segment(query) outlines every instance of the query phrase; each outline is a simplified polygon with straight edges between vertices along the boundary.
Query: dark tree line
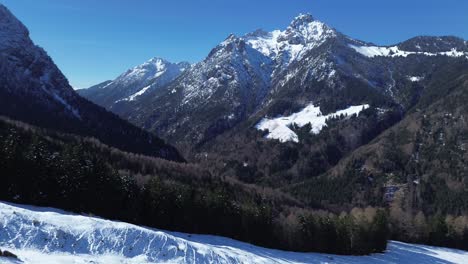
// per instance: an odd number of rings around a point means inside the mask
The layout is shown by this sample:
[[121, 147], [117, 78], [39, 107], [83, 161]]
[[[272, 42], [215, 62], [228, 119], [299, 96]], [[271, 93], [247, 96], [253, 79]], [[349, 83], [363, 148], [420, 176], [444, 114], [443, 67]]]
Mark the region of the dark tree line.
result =
[[357, 221], [354, 216], [318, 212], [306, 208], [299, 202], [275, 190], [249, 186], [229, 178], [215, 177], [203, 170], [188, 164], [182, 164], [126, 153], [107, 147], [94, 140], [47, 132], [27, 125], [1, 120], [0, 125], [0, 199], [21, 203], [56, 207], [80, 213], [91, 214], [174, 231], [220, 235], [268, 247], [299, 251], [316, 251], [343, 254], [365, 254], [384, 251], [388, 234], [386, 214], [380, 211], [365, 221]]

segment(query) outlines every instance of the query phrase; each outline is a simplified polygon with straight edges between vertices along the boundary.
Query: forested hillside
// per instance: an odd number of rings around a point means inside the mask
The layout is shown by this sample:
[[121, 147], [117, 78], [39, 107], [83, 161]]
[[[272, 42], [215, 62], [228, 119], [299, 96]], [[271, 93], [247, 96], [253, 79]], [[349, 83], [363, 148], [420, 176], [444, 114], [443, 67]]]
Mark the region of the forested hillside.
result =
[[244, 184], [232, 179], [213, 176], [198, 166], [171, 162], [160, 159], [127, 153], [107, 146], [94, 139], [52, 132], [3, 118], [0, 123], [0, 172], [1, 178], [0, 199], [23, 203], [62, 208], [80, 213], [90, 213], [109, 218], [127, 221], [138, 224], [178, 231], [222, 235], [264, 246], [299, 251], [315, 251], [345, 254], [363, 254], [385, 250], [389, 232], [386, 212], [377, 208], [356, 209], [349, 213], [336, 214], [308, 207], [296, 200], [278, 191]]
[[466, 149], [468, 130], [468, 122], [466, 114], [468, 110], [468, 80], [466, 72], [468, 66], [466, 60], [439, 69], [439, 75], [432, 80], [420, 101], [401, 122], [384, 132], [370, 143], [358, 149], [337, 164], [334, 168], [322, 175], [291, 187], [290, 192], [316, 205], [318, 201], [324, 206], [350, 207], [371, 204], [375, 206], [388, 206], [392, 225], [392, 237], [401, 240], [463, 248], [467, 248], [468, 230], [468, 158]]

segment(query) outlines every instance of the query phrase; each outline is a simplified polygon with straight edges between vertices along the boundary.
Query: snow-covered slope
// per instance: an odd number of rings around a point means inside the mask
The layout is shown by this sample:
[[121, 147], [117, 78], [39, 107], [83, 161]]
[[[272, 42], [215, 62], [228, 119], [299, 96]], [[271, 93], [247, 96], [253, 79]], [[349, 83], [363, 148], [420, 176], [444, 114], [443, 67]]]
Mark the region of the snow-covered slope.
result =
[[[140, 264], [151, 263], [263, 263], [345, 263], [468, 263], [468, 252], [450, 249], [408, 244], [397, 242], [390, 242], [387, 253], [368, 256], [338, 256], [326, 254], [288, 252], [263, 248], [221, 237], [202, 235], [194, 235], [164, 231], [135, 226], [127, 223], [110, 221], [86, 216], [72, 214], [56, 209], [20, 205], [0, 202], [0, 249], [10, 251], [18, 255], [24, 264], [63, 263], [136, 263]], [[11, 259], [0, 258], [0, 263], [19, 263]]]
[[311, 128], [311, 133], [318, 134], [326, 125], [328, 119], [342, 116], [351, 116], [355, 114], [358, 115], [363, 110], [369, 108], [369, 105], [365, 105], [351, 106], [346, 109], [335, 112], [327, 115], [323, 115], [319, 108], [311, 104], [299, 112], [285, 117], [278, 117], [271, 119], [265, 118], [255, 127], [260, 130], [268, 130], [268, 134], [265, 138], [273, 139], [277, 139], [281, 142], [285, 142], [289, 141], [298, 142], [299, 140], [298, 135], [289, 126], [296, 126], [301, 127], [310, 124]]

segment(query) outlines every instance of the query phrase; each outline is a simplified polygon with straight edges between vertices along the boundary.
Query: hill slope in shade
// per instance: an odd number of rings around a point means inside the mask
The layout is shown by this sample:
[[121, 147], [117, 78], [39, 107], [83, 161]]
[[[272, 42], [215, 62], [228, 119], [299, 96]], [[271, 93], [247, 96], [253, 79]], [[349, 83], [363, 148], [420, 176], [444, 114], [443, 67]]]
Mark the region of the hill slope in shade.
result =
[[30, 37], [28, 29], [4, 6], [0, 3], [0, 114], [18, 120], [24, 121], [35, 125], [68, 133], [97, 138], [101, 141], [125, 151], [150, 155], [176, 161], [183, 161], [177, 150], [152, 134], [138, 128], [119, 118], [115, 115], [79, 96], [70, 85], [68, 81], [49, 56], [46, 51], [34, 44]]
[[[386, 253], [360, 257], [310, 253], [297, 253], [266, 249], [226, 238], [202, 235], [193, 235], [163, 231], [136, 226], [120, 222], [115, 222], [102, 219], [72, 214], [52, 208], [43, 208], [0, 202], [0, 226], [3, 230], [0, 234], [0, 249], [15, 252], [25, 264], [42, 263], [205, 263], [338, 263], [342, 264], [365, 263], [467, 263], [468, 257], [468, 252], [450, 249], [408, 244], [399, 242], [391, 242]], [[2, 258], [0, 263], [18, 263], [11, 259]]]

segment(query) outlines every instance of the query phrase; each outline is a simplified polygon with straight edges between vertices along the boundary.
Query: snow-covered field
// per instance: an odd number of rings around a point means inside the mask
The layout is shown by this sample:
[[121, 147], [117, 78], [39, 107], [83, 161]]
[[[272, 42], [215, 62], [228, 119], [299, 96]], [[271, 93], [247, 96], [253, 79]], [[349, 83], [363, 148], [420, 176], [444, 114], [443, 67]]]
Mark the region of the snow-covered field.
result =
[[289, 141], [298, 142], [299, 140], [298, 136], [294, 131], [290, 129], [291, 125], [302, 127], [308, 124], [312, 125], [310, 133], [317, 134], [327, 125], [326, 122], [328, 119], [338, 117], [342, 115], [347, 116], [357, 115], [362, 111], [370, 107], [367, 104], [363, 105], [351, 106], [346, 109], [335, 112], [328, 115], [323, 115], [319, 107], [314, 106], [313, 104], [310, 104], [299, 112], [285, 117], [279, 117], [271, 119], [265, 118], [257, 124], [256, 128], [259, 130], [268, 130], [269, 132], [266, 136], [266, 138], [273, 139], [277, 139], [281, 142], [285, 142]]
[[344, 264], [371, 263], [417, 263], [421, 264], [430, 263], [468, 263], [468, 252], [450, 249], [408, 244], [397, 242], [391, 242], [386, 253], [367, 256], [338, 256], [326, 254], [308, 253], [298, 253], [267, 249], [221, 237], [202, 235], [193, 235], [164, 231], [141, 227], [125, 223], [72, 214], [57, 209], [26, 206], [0, 202], [0, 249], [10, 251], [18, 255], [22, 262], [4, 258], [0, 258], [0, 263], [39, 263], [44, 264], [67, 263], [100, 263], [104, 264], [123, 263], [133, 264], [158, 263], [320, 263], [340, 263]]

